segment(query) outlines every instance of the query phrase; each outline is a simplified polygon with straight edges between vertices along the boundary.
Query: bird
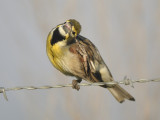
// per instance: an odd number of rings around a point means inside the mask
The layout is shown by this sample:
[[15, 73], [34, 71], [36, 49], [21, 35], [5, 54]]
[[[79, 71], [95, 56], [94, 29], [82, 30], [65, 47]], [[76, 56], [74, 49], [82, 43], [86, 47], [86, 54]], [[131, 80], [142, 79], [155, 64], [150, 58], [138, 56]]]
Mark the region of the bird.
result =
[[[49, 33], [47, 38], [46, 49], [48, 57], [53, 66], [58, 70], [64, 74], [68, 76], [72, 76], [76, 78], [76, 80], [72, 80], [72, 88], [78, 90], [81, 88], [78, 84], [82, 81], [82, 79], [87, 81], [88, 82], [92, 83], [101, 82], [107, 82], [114, 81], [113, 77], [109, 69], [105, 63], [98, 50], [96, 46], [88, 39], [80, 34], [81, 30], [81, 26], [79, 22], [77, 20], [73, 19], [69, 19], [53, 28]], [[134, 97], [131, 95], [125, 90], [117, 84], [110, 86], [105, 85], [101, 85], [101, 87], [106, 88], [107, 88], [119, 103], [121, 103], [125, 101], [125, 99], [127, 99], [131, 101], [135, 101]]]

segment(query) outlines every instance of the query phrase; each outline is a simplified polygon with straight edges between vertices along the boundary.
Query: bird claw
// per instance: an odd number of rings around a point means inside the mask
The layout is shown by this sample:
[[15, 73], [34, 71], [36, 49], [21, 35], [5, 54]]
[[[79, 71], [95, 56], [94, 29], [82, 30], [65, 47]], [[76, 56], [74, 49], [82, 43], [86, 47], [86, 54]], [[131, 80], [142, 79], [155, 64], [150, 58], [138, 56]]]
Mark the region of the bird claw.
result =
[[78, 92], [80, 88], [81, 87], [77, 84], [80, 83], [76, 80], [72, 80], [72, 88], [77, 90]]

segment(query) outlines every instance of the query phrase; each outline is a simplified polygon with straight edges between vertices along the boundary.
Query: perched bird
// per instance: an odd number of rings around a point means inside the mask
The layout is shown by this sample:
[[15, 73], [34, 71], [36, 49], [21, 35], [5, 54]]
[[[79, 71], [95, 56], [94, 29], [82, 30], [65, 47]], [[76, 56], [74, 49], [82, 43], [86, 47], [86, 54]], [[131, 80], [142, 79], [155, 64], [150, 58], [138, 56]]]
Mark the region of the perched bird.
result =
[[[91, 41], [84, 37], [80, 35], [81, 27], [80, 23], [74, 19], [70, 19], [65, 22], [61, 24], [58, 25], [50, 31], [47, 40], [47, 44], [46, 48], [47, 50], [47, 54], [51, 62], [55, 68], [66, 75], [73, 76], [74, 76], [78, 79], [72, 81], [73, 88], [79, 90], [80, 88], [78, 84], [79, 83], [84, 79], [85, 80], [92, 83], [97, 82], [107, 82], [112, 81], [114, 80], [111, 73], [102, 58], [99, 52], [96, 47]], [[116, 99], [117, 101], [121, 103], [126, 99], [133, 101], [135, 101], [134, 97], [133, 97], [126, 91], [118, 85], [114, 85], [110, 87], [105, 85], [100, 86], [106, 88], [112, 93], [112, 94]]]

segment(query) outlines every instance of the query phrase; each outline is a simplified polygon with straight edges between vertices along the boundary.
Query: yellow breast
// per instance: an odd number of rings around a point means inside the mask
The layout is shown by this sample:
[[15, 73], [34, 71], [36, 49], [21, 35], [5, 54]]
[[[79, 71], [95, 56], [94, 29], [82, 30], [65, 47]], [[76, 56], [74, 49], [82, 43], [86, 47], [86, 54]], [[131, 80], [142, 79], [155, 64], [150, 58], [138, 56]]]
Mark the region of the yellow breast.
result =
[[63, 47], [60, 46], [64, 43], [59, 43], [57, 44], [56, 44], [52, 46], [49, 44], [47, 47], [47, 54], [50, 60], [54, 67], [63, 73], [67, 75], [71, 75], [71, 74], [68, 69], [65, 62], [64, 58], [68, 57], [66, 56], [65, 56], [67, 48]]

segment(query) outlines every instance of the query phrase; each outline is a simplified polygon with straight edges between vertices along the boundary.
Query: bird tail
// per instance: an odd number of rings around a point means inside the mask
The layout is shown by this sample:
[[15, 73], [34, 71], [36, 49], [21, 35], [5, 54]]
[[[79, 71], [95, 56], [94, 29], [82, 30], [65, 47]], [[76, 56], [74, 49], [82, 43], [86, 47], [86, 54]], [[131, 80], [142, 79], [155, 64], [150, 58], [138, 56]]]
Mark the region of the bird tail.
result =
[[130, 101], [135, 101], [134, 97], [129, 94], [128, 92], [118, 85], [116, 85], [110, 88], [108, 88], [108, 89], [118, 102], [122, 103], [122, 101], [123, 103], [125, 99], [132, 100]]

